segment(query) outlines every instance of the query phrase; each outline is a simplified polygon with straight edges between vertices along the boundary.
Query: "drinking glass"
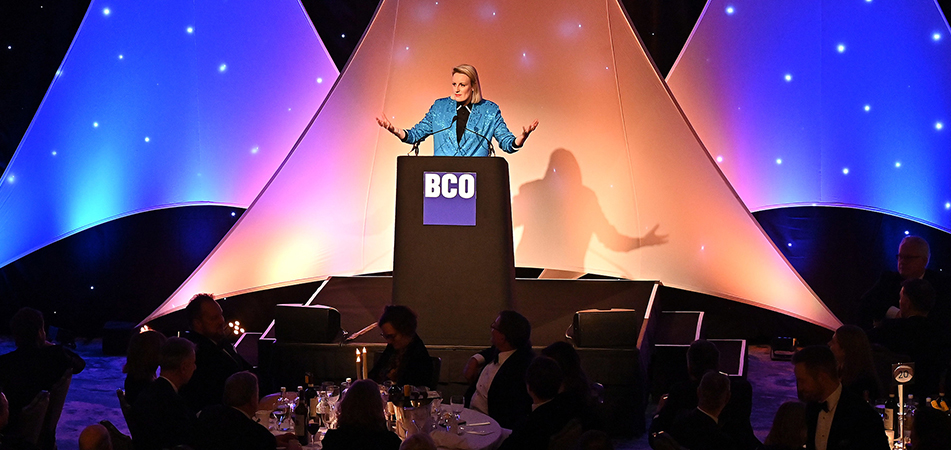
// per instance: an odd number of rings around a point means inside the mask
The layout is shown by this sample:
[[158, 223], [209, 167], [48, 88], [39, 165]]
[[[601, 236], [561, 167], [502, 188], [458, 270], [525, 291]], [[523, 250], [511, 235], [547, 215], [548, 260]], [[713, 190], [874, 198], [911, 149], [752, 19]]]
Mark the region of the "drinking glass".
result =
[[321, 426], [320, 420], [314, 417], [309, 419], [306, 427], [309, 434], [310, 432], [310, 443], [314, 444], [318, 442], [317, 436], [320, 430]]
[[464, 409], [464, 397], [460, 395], [455, 395], [450, 397], [450, 404], [451, 410], [456, 417], [457, 421], [461, 421], [461, 414]]

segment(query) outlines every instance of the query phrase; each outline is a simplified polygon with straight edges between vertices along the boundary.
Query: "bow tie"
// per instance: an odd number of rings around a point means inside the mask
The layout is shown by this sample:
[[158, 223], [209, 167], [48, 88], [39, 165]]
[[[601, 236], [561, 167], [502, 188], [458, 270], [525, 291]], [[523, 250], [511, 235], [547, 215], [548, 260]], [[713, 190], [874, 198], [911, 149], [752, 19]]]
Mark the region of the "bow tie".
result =
[[822, 402], [820, 402], [819, 401], [818, 406], [822, 411], [826, 412], [828, 412], [830, 411], [828, 402], [826, 401]]

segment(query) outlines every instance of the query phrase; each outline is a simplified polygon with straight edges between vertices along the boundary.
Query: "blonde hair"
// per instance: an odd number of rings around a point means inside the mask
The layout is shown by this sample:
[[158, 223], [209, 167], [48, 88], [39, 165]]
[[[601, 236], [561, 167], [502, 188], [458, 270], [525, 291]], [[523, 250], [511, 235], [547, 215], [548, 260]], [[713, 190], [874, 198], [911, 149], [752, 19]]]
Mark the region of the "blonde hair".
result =
[[470, 102], [474, 104], [482, 101], [482, 95], [481, 86], [476, 68], [474, 66], [467, 64], [461, 64], [452, 69], [452, 74], [459, 73], [465, 75], [470, 79], [472, 91]]

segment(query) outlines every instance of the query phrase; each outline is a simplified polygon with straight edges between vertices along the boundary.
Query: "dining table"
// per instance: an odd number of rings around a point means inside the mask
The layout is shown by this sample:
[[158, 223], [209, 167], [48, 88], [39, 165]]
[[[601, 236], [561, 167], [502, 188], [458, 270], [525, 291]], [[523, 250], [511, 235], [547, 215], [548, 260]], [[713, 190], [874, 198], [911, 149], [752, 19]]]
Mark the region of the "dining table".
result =
[[[458, 433], [452, 433], [444, 428], [438, 427], [430, 433], [438, 448], [448, 450], [452, 449], [467, 450], [493, 450], [501, 444], [502, 440], [503, 430], [497, 421], [487, 415], [475, 410], [467, 408], [460, 413], [460, 424]], [[443, 405], [439, 408], [445, 411], [450, 409], [449, 405]]]

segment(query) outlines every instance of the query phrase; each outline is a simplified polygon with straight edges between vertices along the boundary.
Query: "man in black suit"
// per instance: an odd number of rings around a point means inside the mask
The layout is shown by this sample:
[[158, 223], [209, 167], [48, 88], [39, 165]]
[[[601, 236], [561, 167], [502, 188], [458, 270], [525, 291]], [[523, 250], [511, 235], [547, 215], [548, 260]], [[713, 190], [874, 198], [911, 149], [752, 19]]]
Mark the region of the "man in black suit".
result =
[[195, 434], [196, 415], [178, 393], [181, 387], [187, 384], [195, 370], [195, 348], [193, 343], [183, 338], [172, 337], [167, 339], [161, 348], [160, 363], [160, 376], [143, 391], [132, 406], [132, 416], [136, 424], [136, 434], [132, 436], [137, 450], [156, 450], [174, 447], [178, 445], [193, 445]]
[[504, 428], [513, 429], [523, 424], [531, 410], [532, 400], [528, 393], [525, 383], [525, 376], [528, 366], [534, 357], [531, 347], [531, 325], [525, 317], [514, 311], [509, 310], [501, 312], [491, 326], [491, 339], [492, 347], [470, 358], [464, 369], [464, 374], [470, 381], [477, 380], [467, 393], [470, 407], [486, 414], [494, 419]]
[[222, 309], [211, 294], [196, 294], [184, 309], [192, 331], [185, 336], [196, 345], [196, 362], [197, 368], [190, 382], [182, 388], [181, 393], [193, 411], [199, 411], [209, 405], [221, 403], [226, 379], [231, 375], [240, 371], [250, 370], [251, 366], [236, 352], [233, 345], [224, 339], [227, 335], [226, 325]]
[[[48, 342], [45, 330], [45, 322], [42, 312], [25, 306], [16, 312], [9, 322], [17, 349], [0, 357], [0, 385], [8, 397], [10, 412], [8, 432], [13, 435], [18, 434], [22, 408], [28, 405], [41, 390], [49, 391], [69, 370], [74, 374], [81, 372], [85, 367], [85, 361], [75, 353], [65, 347]], [[45, 442], [40, 446], [52, 446], [53, 442]]]
[[897, 258], [897, 272], [884, 272], [876, 283], [860, 300], [861, 316], [859, 325], [867, 330], [879, 324], [886, 318], [896, 318], [900, 308], [898, 303], [902, 282], [911, 279], [923, 279], [932, 284], [936, 292], [935, 305], [931, 312], [931, 318], [946, 327], [951, 326], [951, 279], [940, 272], [927, 269], [930, 259], [930, 246], [923, 238], [916, 236], [907, 236], [900, 242]]
[[527, 369], [526, 378], [526, 386], [532, 400], [532, 411], [523, 425], [513, 430], [512, 434], [505, 440], [499, 450], [519, 449], [534, 450], [548, 450], [551, 438], [566, 428], [571, 420], [576, 418], [580, 436], [580, 416], [581, 410], [574, 408], [574, 404], [566, 394], [558, 393], [565, 376], [555, 359], [539, 356], [534, 359]]
[[254, 415], [258, 408], [258, 378], [247, 370], [232, 375], [225, 382], [223, 404], [208, 406], [199, 415], [197, 428], [197, 448], [205, 450], [261, 450], [276, 449], [278, 445], [291, 450], [301, 448], [293, 433], [286, 433], [276, 437], [264, 426], [253, 420]]
[[895, 353], [909, 356], [915, 363], [915, 377], [910, 391], [922, 398], [939, 394], [939, 385], [942, 372], [947, 368], [951, 355], [948, 350], [949, 340], [947, 331], [938, 323], [931, 318], [930, 313], [935, 301], [935, 291], [927, 280], [919, 279], [905, 280], [900, 291], [900, 318], [886, 319], [882, 324], [868, 332], [869, 341], [883, 346]]
[[721, 429], [719, 419], [730, 398], [730, 379], [725, 375], [715, 371], [709, 371], [703, 376], [697, 389], [698, 402], [697, 407], [675, 419], [669, 430], [670, 435], [681, 445], [692, 450], [735, 450], [737, 446], [733, 439]]
[[798, 351], [793, 358], [798, 395], [801, 400], [807, 403], [806, 419], [807, 429], [806, 449], [811, 450], [888, 450], [889, 446], [884, 430], [884, 424], [877, 412], [862, 398], [852, 392], [843, 390], [838, 374], [837, 362], [833, 353], [827, 346], [810, 346]]
[[[719, 352], [714, 343], [701, 339], [691, 343], [687, 353], [687, 371], [690, 379], [672, 385], [666, 399], [653, 419], [650, 426], [650, 439], [653, 440], [653, 434], [662, 431], [667, 431], [678, 417], [696, 408], [698, 404], [698, 388], [703, 376], [710, 371], [719, 371]], [[761, 444], [754, 434], [750, 421], [752, 409], [752, 387], [748, 381], [739, 377], [729, 377], [731, 394], [727, 404], [719, 415], [718, 422], [721, 429], [730, 436], [739, 450], [752, 450], [758, 448]]]

